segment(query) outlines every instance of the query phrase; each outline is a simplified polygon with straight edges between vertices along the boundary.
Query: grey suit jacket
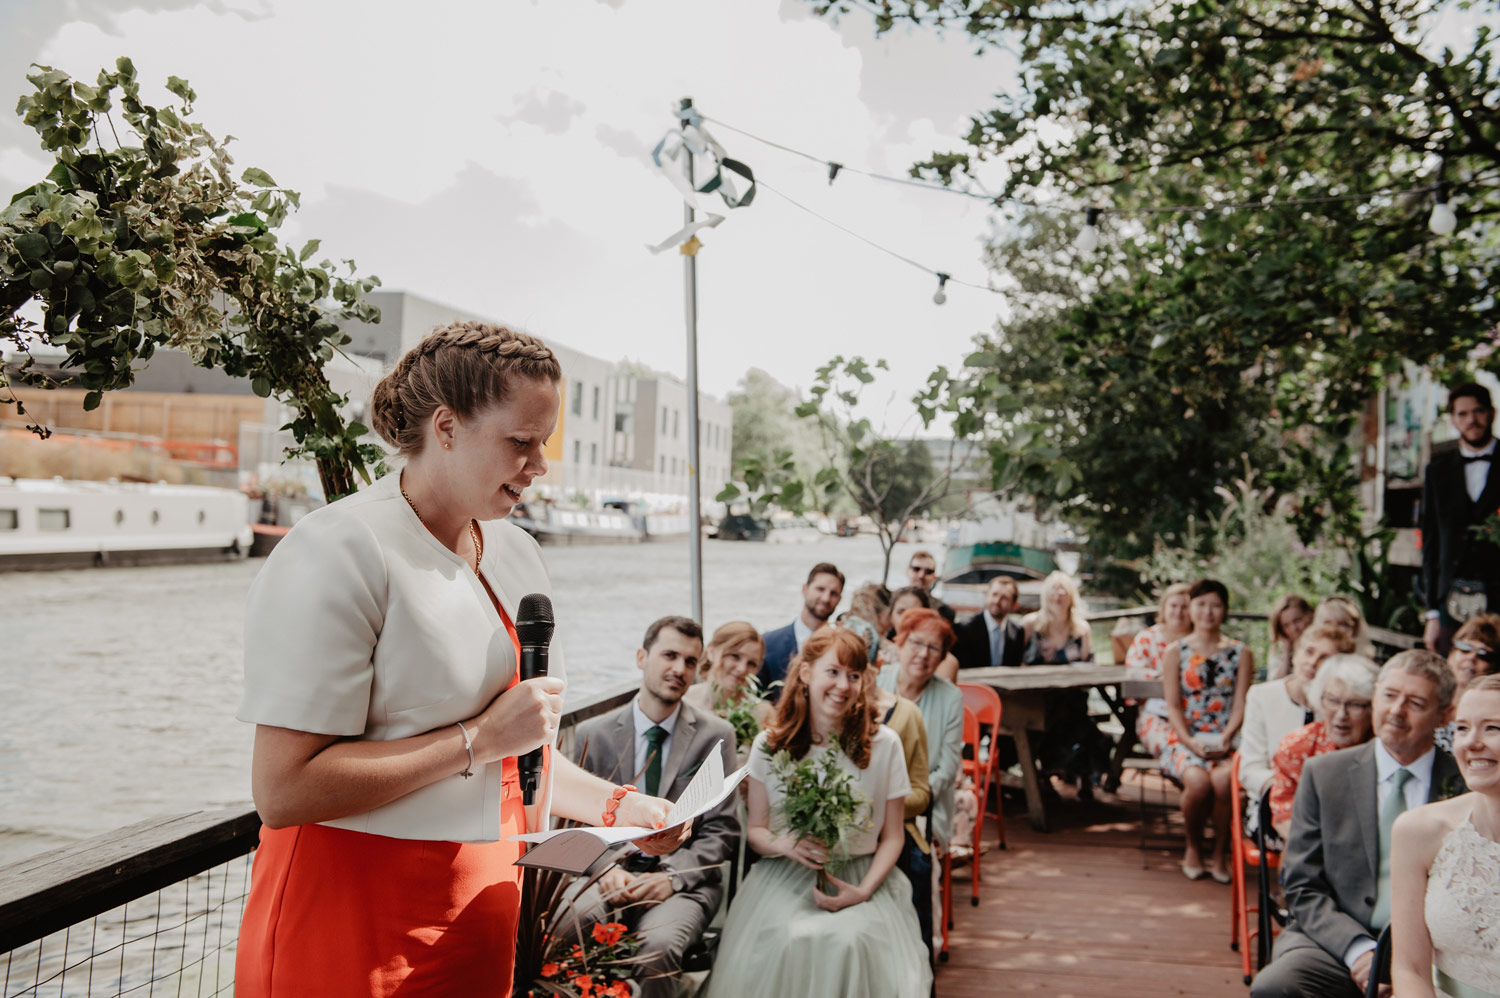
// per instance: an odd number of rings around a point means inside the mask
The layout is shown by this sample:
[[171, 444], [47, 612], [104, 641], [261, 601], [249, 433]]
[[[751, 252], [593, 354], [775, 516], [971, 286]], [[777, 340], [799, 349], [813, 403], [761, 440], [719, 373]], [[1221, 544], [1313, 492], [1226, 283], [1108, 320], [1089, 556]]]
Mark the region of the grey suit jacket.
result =
[[[1283, 880], [1295, 927], [1339, 961], [1357, 939], [1376, 936], [1370, 925], [1376, 899], [1379, 822], [1374, 741], [1307, 760], [1294, 800], [1289, 840], [1283, 855]], [[1446, 789], [1463, 786], [1454, 758], [1438, 748], [1429, 793], [1429, 802], [1444, 797]]]
[[[660, 796], [674, 801], [690, 782], [716, 741], [722, 741], [719, 750], [726, 775], [736, 768], [734, 729], [728, 722], [711, 713], [701, 712], [683, 701], [662, 769]], [[732, 795], [715, 810], [699, 818], [689, 839], [679, 848], [661, 859], [679, 873], [686, 891], [702, 889], [722, 890], [719, 864], [734, 858], [741, 829], [736, 812], [737, 795]], [[644, 773], [636, 771], [635, 756], [633, 704], [628, 704], [580, 724], [574, 736], [575, 760], [587, 771], [613, 782], [642, 785]]]

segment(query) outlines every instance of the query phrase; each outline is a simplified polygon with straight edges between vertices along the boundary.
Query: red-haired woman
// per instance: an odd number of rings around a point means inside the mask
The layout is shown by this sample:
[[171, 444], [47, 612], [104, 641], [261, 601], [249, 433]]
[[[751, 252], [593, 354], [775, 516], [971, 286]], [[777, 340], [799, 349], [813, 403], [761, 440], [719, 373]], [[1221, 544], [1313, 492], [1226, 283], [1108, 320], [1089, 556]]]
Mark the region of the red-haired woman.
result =
[[[902, 848], [905, 799], [910, 789], [900, 737], [880, 724], [873, 705], [873, 683], [865, 640], [842, 628], [825, 628], [809, 638], [789, 668], [787, 683], [769, 725], [755, 740], [749, 765], [749, 845], [765, 858], [753, 867], [732, 906], [708, 990], [710, 997], [807, 994], [823, 996], [920, 995], [928, 993], [932, 974], [911, 901], [911, 885], [895, 865]], [[868, 824], [848, 830], [843, 843], [850, 860], [828, 876], [837, 893], [827, 894], [816, 888], [816, 876], [829, 857], [831, 844], [789, 834], [779, 814], [785, 790], [772, 771], [771, 756], [783, 750], [797, 761], [833, 752], [867, 806]]]

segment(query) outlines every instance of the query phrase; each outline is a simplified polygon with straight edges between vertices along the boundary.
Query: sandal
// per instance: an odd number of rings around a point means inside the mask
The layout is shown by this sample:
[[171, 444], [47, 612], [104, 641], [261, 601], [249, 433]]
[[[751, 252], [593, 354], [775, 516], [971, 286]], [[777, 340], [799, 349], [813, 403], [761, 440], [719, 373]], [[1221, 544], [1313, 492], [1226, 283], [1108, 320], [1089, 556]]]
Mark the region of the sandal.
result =
[[1188, 880], [1193, 881], [1197, 881], [1202, 879], [1208, 874], [1202, 867], [1190, 867], [1184, 863], [1181, 867], [1181, 871]]
[[1209, 874], [1216, 883], [1227, 885], [1233, 881], [1230, 872], [1216, 868], [1209, 871]]

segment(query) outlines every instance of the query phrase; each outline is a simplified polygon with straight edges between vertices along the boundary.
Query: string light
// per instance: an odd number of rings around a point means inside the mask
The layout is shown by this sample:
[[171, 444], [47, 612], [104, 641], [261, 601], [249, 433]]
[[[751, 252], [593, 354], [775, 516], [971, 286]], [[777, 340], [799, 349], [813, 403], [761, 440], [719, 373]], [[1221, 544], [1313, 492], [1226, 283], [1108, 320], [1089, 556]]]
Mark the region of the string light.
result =
[[1434, 187], [1434, 205], [1428, 224], [1430, 231], [1439, 236], [1450, 236], [1457, 228], [1457, 215], [1449, 204], [1448, 185], [1446, 181], [1439, 181]]
[[936, 291], [933, 296], [933, 302], [938, 305], [946, 304], [947, 298], [945, 291], [945, 285], [950, 278], [949, 274], [942, 272], [937, 272], [938, 286]]
[[1082, 257], [1087, 258], [1092, 256], [1097, 249], [1100, 241], [1100, 236], [1097, 224], [1100, 213], [1100, 209], [1096, 207], [1091, 207], [1086, 210], [1085, 223], [1075, 239], [1074, 246]]
[[838, 174], [842, 168], [842, 164], [830, 161], [827, 165], [828, 167], [828, 182], [831, 187], [836, 179]]

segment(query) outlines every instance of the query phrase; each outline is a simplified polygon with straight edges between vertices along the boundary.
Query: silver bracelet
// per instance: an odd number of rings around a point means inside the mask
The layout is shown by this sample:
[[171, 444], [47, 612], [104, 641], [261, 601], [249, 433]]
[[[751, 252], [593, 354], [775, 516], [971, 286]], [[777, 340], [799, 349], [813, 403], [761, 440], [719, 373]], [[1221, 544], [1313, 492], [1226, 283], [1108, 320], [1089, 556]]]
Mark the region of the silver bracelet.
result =
[[456, 726], [460, 728], [464, 738], [464, 746], [468, 753], [469, 760], [466, 768], [458, 774], [466, 779], [473, 776], [474, 757], [471, 738], [465, 726], [460, 722], [455, 722]]

